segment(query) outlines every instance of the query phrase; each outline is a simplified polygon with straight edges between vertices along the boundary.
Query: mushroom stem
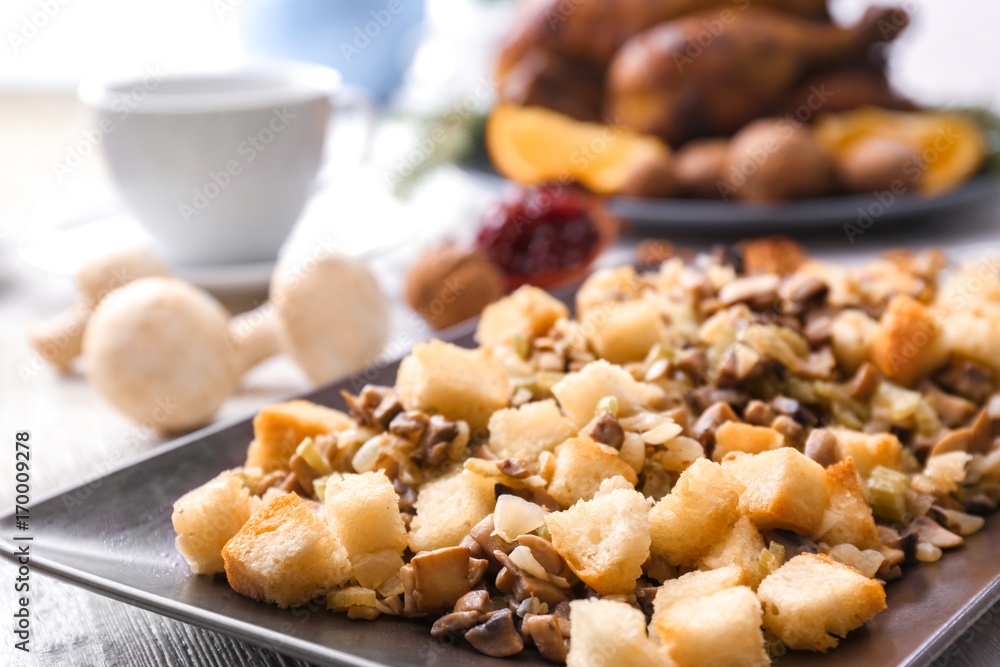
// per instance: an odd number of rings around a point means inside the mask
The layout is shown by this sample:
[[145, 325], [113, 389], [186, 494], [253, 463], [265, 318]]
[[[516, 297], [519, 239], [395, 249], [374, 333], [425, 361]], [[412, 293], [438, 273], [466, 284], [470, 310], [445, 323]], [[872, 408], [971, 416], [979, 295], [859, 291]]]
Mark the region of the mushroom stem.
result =
[[30, 327], [28, 331], [29, 342], [35, 351], [61, 373], [68, 374], [72, 371], [73, 360], [81, 354], [83, 332], [93, 310], [80, 301], [61, 313], [37, 323]]
[[92, 261], [83, 266], [75, 277], [80, 293], [80, 299], [63, 313], [43, 321], [28, 330], [29, 342], [38, 354], [63, 374], [72, 372], [74, 359], [80, 355], [85, 330], [94, 308], [110, 292], [139, 278], [154, 276], [167, 276], [171, 274], [162, 262], [146, 248], [137, 247], [119, 251]]
[[235, 356], [237, 372], [241, 375], [263, 361], [281, 352], [279, 333], [279, 327], [273, 307], [269, 302], [256, 309], [236, 316], [230, 322], [227, 336]]

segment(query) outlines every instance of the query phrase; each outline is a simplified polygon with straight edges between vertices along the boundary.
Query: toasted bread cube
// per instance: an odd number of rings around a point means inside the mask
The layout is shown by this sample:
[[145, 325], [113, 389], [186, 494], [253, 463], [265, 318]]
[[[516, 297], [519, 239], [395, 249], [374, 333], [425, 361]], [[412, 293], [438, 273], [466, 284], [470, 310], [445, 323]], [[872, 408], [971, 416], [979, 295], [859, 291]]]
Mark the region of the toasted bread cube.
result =
[[416, 515], [410, 524], [409, 545], [413, 553], [457, 546], [473, 527], [492, 512], [495, 506], [494, 481], [465, 470], [461, 470], [425, 484], [420, 488], [415, 505]]
[[570, 620], [571, 624], [570, 649], [567, 658], [567, 667], [594, 667], [598, 665], [614, 665], [618, 667], [674, 667], [663, 651], [648, 637], [645, 617], [641, 611], [623, 602], [595, 598], [570, 601]]
[[554, 400], [529, 402], [517, 408], [509, 408], [497, 411], [491, 417], [489, 423], [490, 438], [489, 443], [493, 452], [503, 459], [519, 457], [535, 460], [545, 451], [554, 451], [555, 447], [572, 436], [575, 431], [568, 419], [562, 415]]
[[346, 551], [329, 527], [295, 494], [286, 494], [276, 498], [256, 512], [226, 544], [222, 551], [227, 579], [231, 587], [239, 593], [251, 598], [276, 604], [283, 608], [298, 606], [348, 581], [351, 568]]
[[661, 389], [653, 385], [636, 381], [629, 373], [619, 366], [613, 365], [604, 360], [598, 360], [588, 364], [578, 372], [567, 375], [552, 388], [552, 392], [576, 430], [583, 428], [594, 416], [595, 409], [600, 400], [611, 395], [617, 399], [619, 416], [628, 416], [643, 407], [656, 407], [663, 399], [665, 395]]
[[845, 309], [836, 316], [831, 325], [832, 348], [840, 368], [847, 373], [853, 373], [860, 367], [862, 363], [869, 360], [871, 356], [872, 343], [878, 332], [879, 323], [862, 310]]
[[718, 592], [736, 587], [741, 585], [742, 574], [738, 567], [732, 566], [727, 566], [708, 571], [696, 570], [666, 581], [657, 591], [654, 601], [654, 615], [661, 613], [674, 604], [689, 599], [709, 596]]
[[553, 546], [578, 576], [599, 594], [631, 593], [649, 555], [650, 537], [649, 506], [645, 498], [637, 491], [619, 489], [598, 495], [593, 500], [577, 502], [571, 509], [546, 515], [546, 524], [552, 536]]
[[532, 339], [545, 333], [560, 319], [569, 317], [569, 310], [566, 305], [543, 290], [536, 287], [524, 285], [510, 295], [487, 306], [482, 313], [475, 336], [478, 343], [484, 347], [510, 344], [514, 337], [520, 334]]
[[828, 485], [825, 468], [792, 448], [787, 447], [755, 455], [743, 454], [730, 454], [723, 462], [723, 468], [733, 474], [746, 487], [740, 498], [740, 513], [749, 517], [760, 531], [779, 528], [792, 530], [803, 535], [811, 534], [820, 527], [829, 499]]
[[611, 448], [603, 446], [588, 438], [571, 438], [556, 448], [554, 472], [547, 492], [559, 502], [562, 507], [568, 507], [580, 500], [590, 500], [596, 495], [603, 481], [618, 476], [624, 477], [634, 487], [638, 480], [636, 472]]
[[406, 547], [409, 540], [399, 511], [398, 496], [391, 483], [381, 470], [360, 474], [347, 474], [326, 486], [323, 516], [333, 532], [344, 546], [352, 563], [365, 555], [387, 550], [402, 552]]
[[816, 535], [816, 539], [832, 546], [849, 543], [861, 550], [876, 549], [879, 543], [879, 535], [862, 481], [852, 458], [847, 458], [826, 469], [830, 495], [830, 503], [823, 521], [822, 534]]
[[246, 467], [259, 467], [265, 472], [288, 469], [290, 459], [301, 442], [306, 438], [342, 431], [356, 425], [348, 415], [340, 411], [303, 400], [295, 400], [263, 407], [253, 419], [254, 440], [248, 449]]
[[764, 667], [771, 664], [764, 646], [764, 639], [761, 627], [761, 605], [753, 591], [745, 586], [736, 586], [704, 596], [682, 599], [655, 613], [652, 620], [652, 626], [666, 652], [679, 667]]
[[399, 368], [396, 386], [397, 396], [407, 409], [441, 414], [449, 419], [466, 421], [472, 429], [485, 429], [492, 413], [507, 406], [511, 393], [511, 389], [502, 365], [492, 360], [481, 350], [470, 350], [437, 340], [415, 345], [411, 354], [404, 359]]
[[771, 451], [785, 446], [784, 436], [772, 428], [757, 426], [741, 422], [730, 421], [724, 423], [716, 430], [715, 445], [712, 454], [713, 461], [721, 462], [726, 454], [733, 452], [741, 452], [749, 454], [757, 454], [767, 451]]
[[633, 300], [639, 296], [640, 290], [640, 284], [636, 270], [632, 265], [598, 270], [592, 274], [585, 280], [577, 291], [575, 299], [577, 316], [581, 318], [592, 309], [600, 307], [611, 302], [621, 302]]
[[871, 347], [871, 360], [886, 377], [904, 386], [910, 386], [918, 379], [925, 376], [946, 362], [948, 354], [938, 321], [928, 307], [909, 296], [897, 295], [891, 299], [881, 319]]
[[176, 536], [175, 545], [195, 574], [211, 574], [224, 572], [222, 548], [260, 506], [260, 500], [252, 495], [239, 478], [227, 470], [203, 485], [187, 493], [175, 502], [171, 519]]
[[790, 648], [798, 650], [826, 651], [837, 646], [839, 637], [845, 637], [849, 631], [860, 626], [886, 608], [884, 590], [881, 584], [865, 576], [852, 567], [839, 563], [825, 555], [805, 553], [795, 557], [763, 580], [758, 589], [758, 595], [764, 607], [764, 627], [775, 634]]
[[759, 566], [760, 555], [765, 546], [763, 537], [750, 520], [746, 517], [741, 517], [732, 527], [723, 539], [714, 545], [697, 565], [703, 570], [714, 570], [722, 567], [733, 566], [738, 567], [742, 575], [740, 581], [755, 591], [762, 578]]
[[891, 433], [867, 433], [856, 431], [842, 427], [832, 427], [828, 430], [836, 438], [838, 457], [842, 459], [849, 457], [853, 459], [858, 472], [863, 478], [867, 478], [876, 467], [880, 466], [899, 471], [903, 471], [902, 445], [897, 436]]
[[653, 346], [663, 341], [666, 337], [666, 328], [660, 311], [651, 302], [640, 300], [621, 303], [610, 303], [588, 311], [582, 321], [583, 329], [594, 350], [599, 357], [617, 364], [643, 360]]
[[675, 487], [655, 505], [650, 513], [652, 529], [652, 552], [665, 558], [668, 563], [677, 566], [694, 566], [739, 518], [738, 512], [743, 485], [721, 466], [706, 459], [698, 459], [682, 473]]

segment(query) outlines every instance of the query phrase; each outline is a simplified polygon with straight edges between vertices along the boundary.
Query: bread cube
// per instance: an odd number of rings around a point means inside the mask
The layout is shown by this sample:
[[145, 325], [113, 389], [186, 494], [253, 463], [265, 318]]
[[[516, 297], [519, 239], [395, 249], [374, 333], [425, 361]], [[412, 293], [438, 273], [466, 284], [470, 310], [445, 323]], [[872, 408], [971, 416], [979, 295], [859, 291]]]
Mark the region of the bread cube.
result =
[[743, 491], [743, 485], [721, 466], [706, 459], [698, 459], [682, 473], [675, 487], [655, 505], [649, 514], [652, 527], [652, 552], [665, 558], [668, 563], [677, 566], [694, 566], [739, 518], [740, 495]]
[[681, 599], [653, 614], [652, 626], [662, 646], [678, 667], [764, 667], [771, 664], [764, 646], [764, 639], [761, 627], [761, 605], [753, 591], [745, 586], [736, 586], [704, 596]]
[[731, 454], [723, 462], [723, 468], [731, 473], [746, 487], [740, 497], [740, 513], [749, 517], [760, 531], [779, 528], [792, 530], [803, 535], [811, 534], [820, 527], [829, 499], [828, 485], [825, 468], [792, 448], [787, 447], [755, 455], [743, 454]]
[[672, 663], [658, 646], [647, 636], [646, 619], [641, 611], [623, 602], [595, 598], [570, 601], [570, 620], [571, 624], [570, 649], [567, 658], [567, 667], [593, 667], [600, 665], [623, 667], [673, 667]]
[[631, 301], [639, 296], [640, 291], [638, 275], [634, 267], [629, 265], [619, 267], [599, 270], [595, 272], [586, 279], [577, 291], [575, 299], [577, 317], [583, 317], [590, 309], [598, 308], [612, 302], [618, 302]]
[[259, 507], [260, 500], [252, 495], [239, 478], [227, 470], [203, 485], [187, 493], [175, 502], [171, 519], [176, 536], [175, 545], [195, 574], [211, 574], [224, 572], [222, 548]]
[[583, 329], [594, 350], [599, 357], [617, 364], [643, 360], [653, 346], [666, 339], [666, 327], [662, 316], [658, 308], [648, 301], [637, 300], [622, 303], [611, 302], [588, 311], [581, 321]]
[[569, 509], [547, 515], [546, 524], [551, 534], [554, 547], [578, 577], [601, 595], [633, 592], [636, 581], [642, 572], [642, 566], [649, 556], [650, 538], [649, 506], [645, 498], [637, 491], [619, 489], [599, 495], [592, 500], [579, 502]]
[[518, 333], [531, 338], [543, 335], [560, 319], [569, 317], [569, 310], [566, 305], [543, 290], [536, 287], [526, 285], [521, 287], [513, 293], [487, 306], [482, 313], [475, 336], [478, 343], [487, 348], [497, 345], [508, 345]]
[[723, 423], [716, 431], [715, 444], [712, 454], [713, 461], [721, 462], [726, 454], [733, 452], [741, 452], [749, 454], [757, 454], [767, 451], [771, 451], [785, 446], [784, 436], [772, 428], [757, 426], [740, 422], [731, 421]]
[[330, 482], [326, 486], [323, 516], [330, 528], [344, 546], [352, 563], [365, 555], [385, 550], [401, 552], [407, 547], [408, 539], [398, 505], [398, 497], [391, 483], [381, 470], [359, 474], [345, 474], [341, 479]]
[[764, 538], [747, 517], [741, 517], [730, 529], [724, 538], [718, 542], [699, 560], [698, 567], [703, 570], [714, 570], [722, 567], [733, 566], [738, 567], [742, 575], [739, 583], [746, 585], [755, 591], [762, 578], [759, 566], [760, 553], [765, 547]]
[[303, 400], [294, 400], [262, 407], [253, 420], [254, 440], [248, 449], [246, 467], [259, 467], [265, 472], [288, 469], [289, 460], [304, 438], [342, 431], [356, 425], [348, 415], [340, 411]]
[[347, 582], [350, 576], [351, 566], [345, 549], [327, 525], [295, 494], [286, 494], [276, 498], [256, 512], [226, 544], [222, 551], [227, 579], [231, 587], [240, 594], [285, 608], [298, 606]]
[[437, 340], [415, 345], [411, 354], [402, 361], [397, 375], [396, 394], [407, 409], [442, 414], [450, 420], [465, 420], [472, 429], [485, 429], [492, 413], [507, 406], [512, 391], [502, 365], [492, 360], [481, 350], [470, 350]]
[[904, 386], [910, 386], [918, 379], [925, 376], [946, 362], [948, 354], [938, 321], [928, 307], [909, 296], [900, 294], [891, 299], [880, 321], [871, 346], [871, 360], [887, 378]]
[[830, 503], [823, 521], [822, 534], [815, 535], [816, 539], [832, 546], [847, 543], [851, 544], [862, 550], [878, 548], [879, 535], [862, 481], [852, 458], [847, 458], [826, 469], [830, 495]]
[[425, 484], [420, 488], [415, 505], [416, 515], [410, 524], [409, 545], [413, 553], [457, 546], [473, 527], [492, 512], [495, 506], [494, 481], [465, 470], [461, 470]]
[[826, 651], [837, 646], [840, 637], [846, 636], [849, 631], [860, 626], [886, 608], [884, 588], [878, 581], [868, 578], [853, 568], [837, 562], [825, 555], [805, 553], [795, 557], [763, 580], [758, 589], [758, 595], [764, 607], [764, 627], [775, 634], [790, 648], [798, 650]]
[[853, 458], [857, 471], [863, 478], [867, 478], [876, 467], [880, 466], [899, 471], [903, 471], [902, 445], [897, 436], [891, 433], [867, 433], [856, 431], [842, 427], [832, 427], [828, 430], [836, 438], [838, 455], [841, 459], [849, 457]]
[[619, 416], [628, 416], [643, 407], [658, 407], [665, 397], [664, 391], [654, 385], [636, 381], [629, 373], [619, 366], [613, 365], [604, 360], [598, 360], [588, 364], [578, 372], [567, 375], [552, 388], [552, 393], [577, 430], [582, 429], [593, 417], [598, 402], [605, 397], [614, 396], [618, 402]]
[[872, 343], [878, 332], [878, 322], [873, 319], [864, 311], [852, 309], [845, 309], [836, 316], [831, 324], [831, 338], [833, 351], [839, 366], [845, 373], [853, 373], [860, 367], [862, 363], [870, 359]]
[[568, 507], [580, 500], [590, 500], [596, 495], [603, 481], [616, 476], [624, 477], [634, 487], [638, 480], [636, 472], [610, 447], [603, 446], [588, 438], [571, 438], [556, 448], [554, 472], [547, 490], [563, 507]]
[[672, 605], [685, 600], [709, 596], [715, 593], [742, 585], [741, 580], [742, 575], [740, 569], [734, 566], [726, 566], [714, 570], [706, 571], [696, 570], [666, 581], [657, 591], [653, 605], [655, 615], [663, 612]]
[[502, 459], [520, 457], [535, 461], [543, 451], [553, 451], [555, 447], [569, 438], [574, 434], [574, 429], [568, 419], [562, 415], [555, 401], [550, 399], [542, 401], [529, 402], [517, 408], [508, 408], [495, 412], [489, 420], [490, 448]]

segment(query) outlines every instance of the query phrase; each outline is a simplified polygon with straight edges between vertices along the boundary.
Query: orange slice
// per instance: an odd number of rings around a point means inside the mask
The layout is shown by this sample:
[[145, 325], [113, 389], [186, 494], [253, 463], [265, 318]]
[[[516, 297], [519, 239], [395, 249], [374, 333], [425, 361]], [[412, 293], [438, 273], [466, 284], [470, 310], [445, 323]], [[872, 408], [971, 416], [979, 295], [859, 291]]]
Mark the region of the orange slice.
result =
[[597, 194], [616, 194], [624, 189], [631, 174], [642, 165], [667, 159], [670, 153], [669, 148], [655, 137], [638, 134], [623, 128], [598, 123], [582, 122], [546, 108], [500, 103], [492, 110], [486, 126], [486, 145], [493, 163], [500, 173], [509, 179], [525, 185], [536, 185], [547, 181], [578, 182]]
[[918, 157], [905, 170], [912, 176], [918, 191], [927, 196], [936, 196], [959, 187], [979, 171], [986, 157], [985, 142], [981, 128], [967, 115], [948, 112], [898, 112], [869, 107], [853, 111], [825, 116], [818, 121], [816, 128], [819, 138], [836, 155], [844, 154], [858, 141], [873, 137], [884, 137], [903, 142], [913, 148]]

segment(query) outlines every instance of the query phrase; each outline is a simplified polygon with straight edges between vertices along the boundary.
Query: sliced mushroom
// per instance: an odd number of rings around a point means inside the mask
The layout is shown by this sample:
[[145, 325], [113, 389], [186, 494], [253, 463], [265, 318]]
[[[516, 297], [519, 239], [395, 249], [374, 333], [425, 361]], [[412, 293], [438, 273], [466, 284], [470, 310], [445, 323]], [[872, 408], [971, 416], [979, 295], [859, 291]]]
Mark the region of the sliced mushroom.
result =
[[483, 552], [483, 556], [489, 560], [491, 565], [490, 572], [497, 572], [502, 566], [492, 555], [497, 551], [507, 554], [517, 546], [515, 543], [509, 543], [499, 536], [491, 534], [495, 531], [494, 517], [491, 513], [471, 530], [470, 536], [479, 546]]
[[800, 443], [805, 432], [804, 427], [788, 415], [779, 415], [771, 422], [770, 427], [783, 435], [791, 443]]
[[526, 534], [518, 537], [516, 541], [520, 546], [524, 546], [530, 549], [535, 560], [549, 573], [557, 576], [562, 574], [566, 566], [562, 558], [549, 541], [536, 535]]
[[625, 436], [624, 430], [614, 415], [606, 409], [593, 419], [584, 429], [584, 433], [597, 442], [607, 445], [616, 449], [621, 449], [624, 442]]
[[878, 370], [871, 362], [865, 361], [858, 369], [847, 385], [847, 388], [852, 398], [863, 401], [871, 398], [877, 390], [882, 378]]
[[966, 452], [970, 450], [972, 442], [972, 430], [968, 428], [953, 430], [945, 430], [930, 451], [929, 457], [932, 457], [951, 452], [961, 451]]
[[980, 403], [995, 391], [991, 371], [981, 364], [967, 359], [957, 358], [935, 376], [935, 380], [942, 386], [951, 391], [975, 402]]
[[915, 519], [900, 538], [904, 538], [909, 535], [915, 535], [918, 541], [930, 544], [941, 549], [953, 548], [962, 545], [964, 541], [962, 537], [946, 529], [929, 517], [923, 516]]
[[372, 385], [365, 385], [356, 397], [343, 390], [341, 394], [348, 406], [352, 418], [364, 425], [385, 429], [391, 421], [403, 408], [392, 388], [388, 387]]
[[431, 636], [435, 638], [439, 638], [460, 632], [463, 632], [475, 626], [479, 621], [482, 613], [475, 611], [463, 611], [461, 612], [453, 612], [445, 615], [436, 620], [433, 625], [430, 632]]
[[940, 524], [941, 524], [950, 531], [962, 536], [967, 536], [978, 532], [983, 526], [985, 522], [985, 518], [956, 510], [943, 508], [936, 506], [931, 506], [930, 515]]
[[781, 281], [777, 275], [771, 274], [760, 274], [737, 279], [723, 286], [718, 292], [718, 300], [722, 306], [727, 306], [742, 302], [746, 303], [754, 308], [765, 308], [774, 304], [778, 296], [778, 291]]
[[696, 380], [704, 376], [707, 368], [707, 357], [704, 349], [697, 347], [691, 347], [679, 351], [673, 362], [674, 367], [689, 377]]
[[812, 426], [819, 422], [817, 418], [809, 409], [802, 405], [799, 401], [783, 395], [779, 395], [772, 399], [771, 404], [775, 411], [793, 418], [796, 421], [806, 426]]
[[522, 632], [532, 639], [539, 652], [544, 658], [559, 663], [564, 663], [567, 658], [569, 647], [571, 625], [569, 620], [553, 614], [545, 614], [526, 617], [522, 624]]
[[929, 380], [924, 380], [918, 387], [919, 391], [925, 396], [932, 407], [946, 426], [953, 428], [966, 423], [976, 410], [976, 405], [965, 398], [947, 393]]
[[[563, 601], [570, 599], [568, 588], [562, 588], [549, 581], [545, 581], [529, 575], [514, 564], [508, 555], [498, 551], [494, 553], [495, 558], [503, 564], [506, 573], [501, 572], [497, 579], [497, 588], [512, 595], [515, 602], [519, 603], [528, 598], [534, 597], [552, 607]], [[504, 581], [500, 581], [503, 576]]]
[[470, 590], [470, 552], [468, 548], [459, 546], [418, 553], [409, 563], [400, 570], [400, 575], [404, 585], [404, 605], [407, 613], [424, 613], [451, 609], [457, 600]]
[[467, 612], [474, 611], [483, 614], [493, 610], [493, 606], [488, 591], [481, 589], [470, 591], [457, 600], [454, 607], [454, 612]]
[[806, 441], [804, 449], [804, 454], [824, 467], [828, 467], [836, 463], [839, 459], [836, 437], [829, 431], [825, 429], [813, 429], [810, 433]]
[[727, 402], [716, 402], [703, 412], [696, 421], [692, 431], [693, 437], [705, 447], [706, 454], [710, 456], [710, 449], [714, 447], [716, 431], [721, 424], [731, 421], [739, 421], [738, 417]]
[[828, 290], [826, 283], [811, 275], [802, 273], [791, 275], [783, 281], [778, 289], [778, 295], [785, 303], [787, 312], [799, 313], [808, 301], [826, 294]]
[[973, 454], [979, 454], [986, 455], [991, 451], [993, 444], [993, 425], [988, 413], [988, 409], [984, 408], [979, 413], [973, 422], [971, 427], [972, 437], [969, 452]]
[[513, 613], [509, 608], [488, 613], [485, 621], [467, 631], [465, 635], [466, 640], [477, 650], [483, 654], [495, 657], [505, 657], [517, 654], [524, 649], [524, 643], [522, 638], [515, 628], [513, 622]]
[[774, 413], [770, 406], [762, 401], [754, 399], [750, 401], [744, 409], [743, 417], [745, 421], [751, 424], [759, 426], [768, 426], [774, 418]]

